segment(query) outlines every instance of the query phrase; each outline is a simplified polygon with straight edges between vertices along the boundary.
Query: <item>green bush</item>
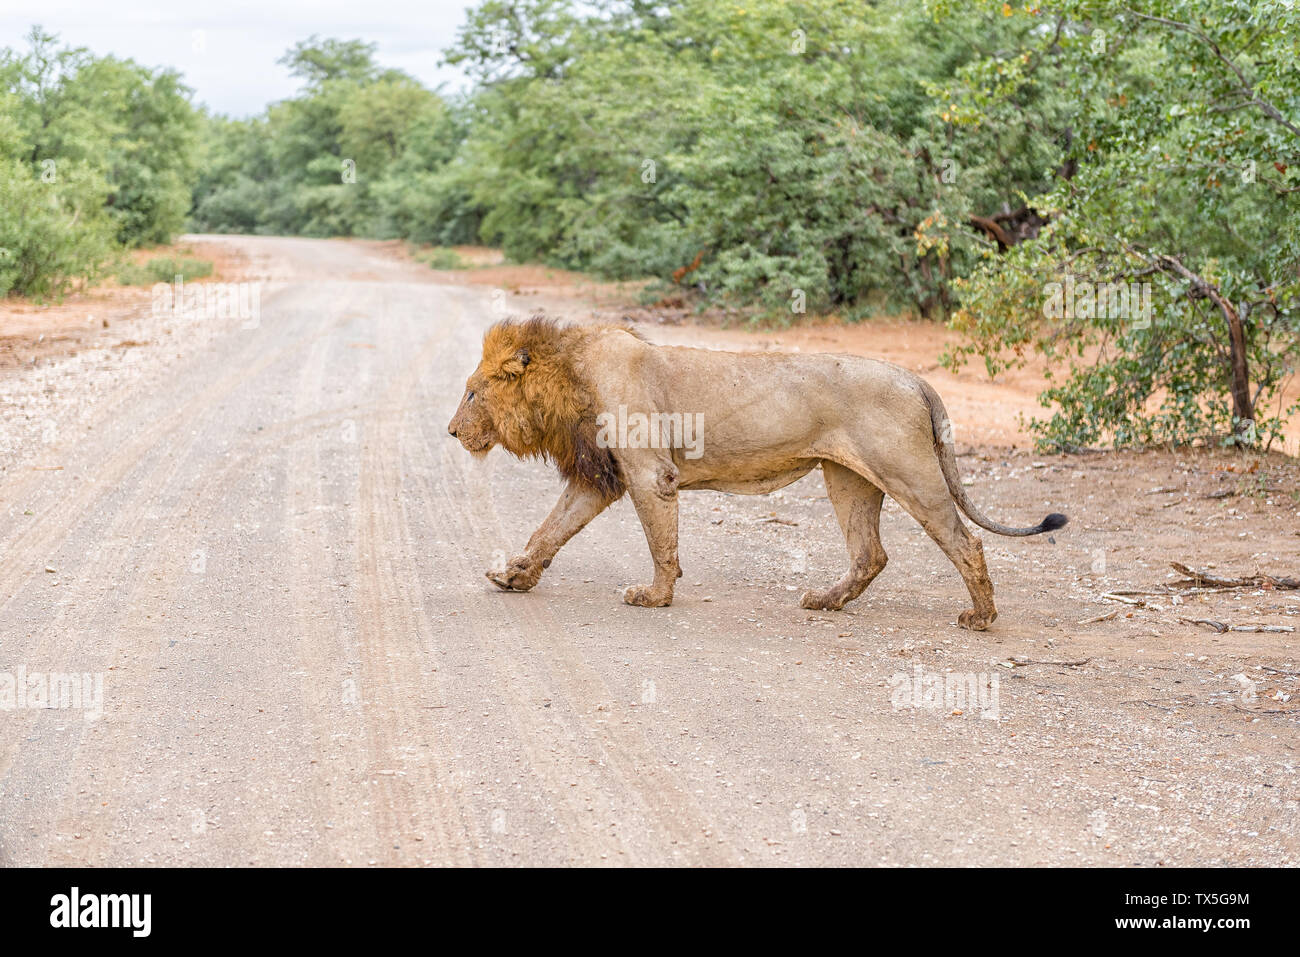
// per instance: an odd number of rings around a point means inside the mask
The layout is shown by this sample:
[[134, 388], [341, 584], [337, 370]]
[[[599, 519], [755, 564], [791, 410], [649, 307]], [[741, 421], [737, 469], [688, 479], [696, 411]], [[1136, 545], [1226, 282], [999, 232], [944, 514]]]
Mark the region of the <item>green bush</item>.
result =
[[466, 264], [455, 250], [441, 247], [425, 250], [417, 250], [414, 254], [414, 258], [436, 270], [457, 270], [467, 268]]
[[172, 282], [178, 274], [186, 281], [198, 280], [213, 275], [214, 264], [210, 261], [191, 258], [165, 256], [152, 258], [142, 263], [126, 263], [117, 272], [117, 281], [123, 285], [152, 285], [159, 282]]
[[[1024, 87], [1053, 83], [1076, 103], [1062, 164], [1070, 173], [1030, 200], [1049, 225], [1005, 254], [991, 253], [959, 286], [963, 306], [953, 322], [968, 338], [950, 361], [979, 354], [992, 374], [1039, 352], [1052, 366], [1052, 385], [1041, 397], [1051, 416], [1031, 423], [1044, 447], [1065, 450], [1105, 442], [1121, 445], [1216, 443], [1266, 446], [1283, 437], [1282, 425], [1297, 409], [1281, 402], [1281, 389], [1300, 361], [1300, 12], [1265, 0], [1241, 0], [1217, 11], [1196, 0], [1154, 0], [1137, 15], [1121, 0], [1055, 0], [1043, 13], [1070, 27], [1034, 60], [1029, 45], [980, 61], [948, 92], [955, 109], [974, 125], [994, 122]], [[1144, 316], [1092, 302], [1071, 311], [1044, 307], [1049, 283], [1092, 289], [1105, 286], [1146, 291], [1151, 309]]]
[[130, 61], [95, 56], [83, 49], [58, 49], [57, 38], [36, 27], [28, 35], [28, 50], [0, 49], [0, 295], [15, 294], [45, 299], [63, 295], [74, 283], [95, 280], [114, 259], [119, 245], [136, 246], [167, 242], [186, 220], [195, 168], [195, 118], [188, 91], [172, 71], [146, 69]]
[[96, 171], [77, 163], [45, 167], [39, 173], [23, 160], [0, 160], [0, 295], [14, 294], [44, 299], [61, 297], [76, 281], [88, 281], [97, 277], [113, 254], [114, 225], [105, 208], [108, 185]]
[[[1274, 402], [1300, 357], [1300, 9], [1276, 0], [1147, 0], [1045, 0], [1032, 4], [982, 0], [757, 0], [720, 4], [710, 0], [484, 0], [470, 10], [446, 58], [475, 81], [471, 94], [449, 100], [377, 65], [367, 44], [310, 38], [282, 60], [304, 82], [301, 92], [250, 121], [207, 119], [193, 213], [198, 228], [310, 235], [367, 235], [441, 247], [481, 241], [500, 245], [509, 260], [544, 262], [616, 279], [651, 277], [659, 290], [688, 289], [693, 300], [783, 317], [834, 310], [852, 319], [883, 310], [946, 318], [967, 337], [948, 361], [980, 356], [991, 374], [1040, 353], [1052, 369], [1043, 400], [1050, 418], [1030, 423], [1047, 447], [1201, 441], [1268, 444], [1291, 412]], [[1043, 313], [1047, 284], [1074, 281], [1152, 284], [1153, 320]]]

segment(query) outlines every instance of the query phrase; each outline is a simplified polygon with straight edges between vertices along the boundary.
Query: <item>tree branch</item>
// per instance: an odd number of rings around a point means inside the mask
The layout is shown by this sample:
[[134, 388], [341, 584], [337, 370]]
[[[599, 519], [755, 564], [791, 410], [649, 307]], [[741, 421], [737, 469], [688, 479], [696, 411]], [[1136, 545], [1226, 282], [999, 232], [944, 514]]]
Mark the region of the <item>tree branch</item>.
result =
[[1275, 106], [1259, 97], [1254, 88], [1237, 65], [1222, 52], [1216, 41], [1200, 30], [1190, 24], [1157, 16], [1144, 14], [1126, 7], [1126, 12], [1139, 19], [1158, 23], [1194, 36], [1207, 45], [1217, 58], [1235, 74], [1240, 84], [1240, 90], [1247, 96], [1248, 100], [1261, 108], [1265, 115], [1282, 125], [1296, 136], [1300, 136], [1300, 129], [1289, 121], [1285, 117]]

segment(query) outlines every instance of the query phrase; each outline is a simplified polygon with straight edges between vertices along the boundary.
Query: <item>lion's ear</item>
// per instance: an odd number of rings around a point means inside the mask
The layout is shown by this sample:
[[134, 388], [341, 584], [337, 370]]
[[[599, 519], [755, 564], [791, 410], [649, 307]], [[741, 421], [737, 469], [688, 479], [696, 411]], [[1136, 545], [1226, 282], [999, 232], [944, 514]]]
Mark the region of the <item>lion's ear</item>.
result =
[[515, 355], [505, 361], [502, 366], [502, 372], [509, 376], [515, 377], [522, 375], [530, 360], [529, 351], [525, 348], [519, 350]]

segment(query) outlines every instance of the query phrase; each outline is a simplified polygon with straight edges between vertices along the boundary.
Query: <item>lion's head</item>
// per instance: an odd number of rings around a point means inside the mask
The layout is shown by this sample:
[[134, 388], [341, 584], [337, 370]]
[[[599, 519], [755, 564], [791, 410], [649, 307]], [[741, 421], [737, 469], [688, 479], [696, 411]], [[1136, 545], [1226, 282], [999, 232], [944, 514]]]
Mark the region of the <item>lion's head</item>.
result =
[[471, 454], [484, 455], [497, 444], [518, 457], [539, 457], [553, 461], [565, 479], [581, 481], [615, 500], [626, 490], [613, 451], [598, 444], [594, 397], [574, 368], [575, 351], [594, 329], [558, 326], [553, 320], [535, 316], [525, 321], [503, 321], [490, 328], [484, 338], [481, 362], [467, 380], [465, 394], [447, 429]]

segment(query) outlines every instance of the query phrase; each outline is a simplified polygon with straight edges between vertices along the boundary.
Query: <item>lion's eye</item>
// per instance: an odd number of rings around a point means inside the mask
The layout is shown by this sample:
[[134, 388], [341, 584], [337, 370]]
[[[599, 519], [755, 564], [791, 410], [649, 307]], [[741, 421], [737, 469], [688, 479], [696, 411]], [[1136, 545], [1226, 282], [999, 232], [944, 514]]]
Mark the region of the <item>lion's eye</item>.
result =
[[472, 402], [475, 396], [475, 392], [471, 391], [467, 394], [466, 401], [468, 402]]

